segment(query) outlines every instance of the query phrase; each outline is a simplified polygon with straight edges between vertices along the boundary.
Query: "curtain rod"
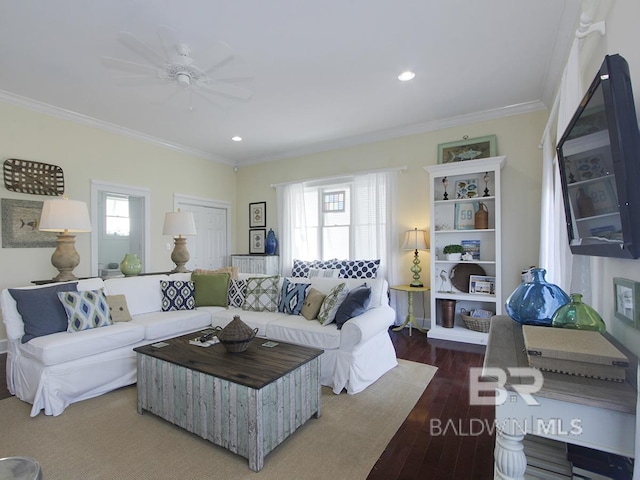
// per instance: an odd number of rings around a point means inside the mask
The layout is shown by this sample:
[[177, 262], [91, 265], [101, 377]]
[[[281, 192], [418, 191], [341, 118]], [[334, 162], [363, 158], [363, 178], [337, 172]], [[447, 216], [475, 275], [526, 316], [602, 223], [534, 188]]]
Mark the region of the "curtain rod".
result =
[[347, 177], [355, 175], [359, 175], [373, 173], [377, 173], [393, 171], [407, 171], [409, 167], [405, 166], [368, 170], [349, 173], [344, 173], [339, 175], [335, 175], [324, 177], [319, 177], [295, 180], [273, 184], [271, 184], [271, 187], [274, 188], [281, 186], [289, 185], [297, 183], [304, 183], [314, 181], [322, 181]]

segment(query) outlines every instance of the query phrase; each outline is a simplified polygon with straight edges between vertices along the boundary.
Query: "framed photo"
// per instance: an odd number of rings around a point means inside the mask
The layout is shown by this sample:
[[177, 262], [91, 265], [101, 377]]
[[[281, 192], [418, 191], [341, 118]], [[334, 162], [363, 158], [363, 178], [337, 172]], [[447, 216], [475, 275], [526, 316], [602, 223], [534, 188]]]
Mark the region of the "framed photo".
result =
[[249, 206], [250, 217], [249, 222], [249, 228], [266, 227], [266, 202], [258, 202], [256, 203], [250, 203]]
[[475, 214], [478, 209], [477, 202], [458, 202], [455, 206], [454, 230], [471, 230], [475, 229]]
[[496, 156], [496, 135], [491, 135], [487, 136], [470, 139], [464, 139], [460, 141], [438, 144], [438, 164], [450, 163], [491, 157]]
[[469, 278], [469, 293], [495, 295], [495, 277], [489, 276], [471, 275]]
[[478, 178], [470, 178], [472, 179], [457, 180], [455, 183], [455, 188], [456, 198], [458, 199], [475, 198], [479, 196]]
[[249, 231], [249, 254], [265, 254], [265, 247], [266, 229], [253, 229]]
[[616, 317], [633, 325], [639, 325], [640, 317], [638, 309], [640, 306], [640, 282], [633, 281], [623, 278], [613, 277], [614, 293], [614, 312]]
[[600, 215], [618, 212], [618, 202], [614, 186], [613, 186], [611, 177], [608, 177], [586, 184], [583, 188], [584, 193], [592, 198], [594, 210], [593, 215]]
[[57, 236], [55, 232], [43, 232], [38, 229], [43, 203], [42, 201], [20, 200], [2, 198], [1, 203], [2, 231], [2, 248], [55, 248], [57, 244]]
[[462, 240], [461, 243], [465, 253], [471, 253], [473, 260], [480, 260], [480, 250], [481, 242], [478, 238], [473, 240]]

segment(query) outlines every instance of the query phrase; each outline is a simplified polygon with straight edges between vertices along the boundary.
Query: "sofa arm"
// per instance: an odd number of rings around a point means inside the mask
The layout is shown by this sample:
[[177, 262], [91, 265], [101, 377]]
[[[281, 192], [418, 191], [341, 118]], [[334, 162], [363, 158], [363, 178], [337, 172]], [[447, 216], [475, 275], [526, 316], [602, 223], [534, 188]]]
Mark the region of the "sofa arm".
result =
[[348, 320], [342, 327], [340, 341], [340, 349], [344, 349], [351, 350], [358, 345], [367, 341], [382, 331], [386, 330], [391, 326], [395, 319], [395, 311], [388, 305], [385, 304], [368, 310], [363, 314]]

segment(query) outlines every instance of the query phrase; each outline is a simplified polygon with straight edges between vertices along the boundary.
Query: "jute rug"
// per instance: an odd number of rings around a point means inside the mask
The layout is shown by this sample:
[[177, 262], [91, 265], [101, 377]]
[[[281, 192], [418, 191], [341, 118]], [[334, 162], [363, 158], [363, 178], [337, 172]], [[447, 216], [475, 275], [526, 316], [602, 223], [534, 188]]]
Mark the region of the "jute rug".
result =
[[96, 398], [70, 405], [59, 417], [40, 415], [34, 418], [28, 417], [31, 406], [13, 397], [0, 401], [0, 456], [29, 456], [40, 462], [45, 480], [114, 479], [249, 479], [255, 480], [320, 479], [365, 479], [388, 443], [417, 401], [437, 370], [432, 366], [400, 360], [398, 365], [362, 393], [334, 395], [328, 388], [322, 387], [322, 417], [312, 418], [265, 458], [264, 468], [258, 474], [249, 469], [247, 460], [181, 429], [149, 413], [139, 415], [136, 411], [136, 386], [127, 387]]

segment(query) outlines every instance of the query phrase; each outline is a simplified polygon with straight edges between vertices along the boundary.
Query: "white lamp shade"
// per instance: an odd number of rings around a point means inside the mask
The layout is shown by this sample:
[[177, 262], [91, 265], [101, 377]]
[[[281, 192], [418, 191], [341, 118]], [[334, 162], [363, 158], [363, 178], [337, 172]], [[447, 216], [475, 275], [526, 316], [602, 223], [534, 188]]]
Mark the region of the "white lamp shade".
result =
[[163, 235], [197, 235], [194, 217], [191, 212], [180, 212], [169, 212], [165, 214], [165, 217], [163, 229]]
[[426, 231], [416, 229], [406, 231], [406, 234], [402, 249], [407, 250], [427, 250], [429, 249], [426, 238]]
[[42, 231], [59, 232], [90, 232], [92, 229], [87, 206], [85, 202], [70, 200], [66, 198], [47, 200], [44, 201], [38, 229]]

